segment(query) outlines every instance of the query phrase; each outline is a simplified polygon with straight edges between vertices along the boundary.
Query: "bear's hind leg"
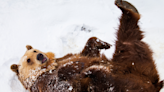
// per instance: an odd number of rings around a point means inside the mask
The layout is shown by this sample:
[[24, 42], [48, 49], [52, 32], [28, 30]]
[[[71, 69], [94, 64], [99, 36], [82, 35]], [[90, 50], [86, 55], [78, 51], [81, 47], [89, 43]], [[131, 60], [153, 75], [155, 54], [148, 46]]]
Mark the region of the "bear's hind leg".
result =
[[152, 52], [148, 45], [145, 42], [141, 41], [143, 38], [144, 37], [142, 33], [143, 33], [140, 29], [138, 25], [138, 21], [140, 18], [140, 16], [136, 8], [131, 4], [125, 1], [120, 0], [116, 0], [115, 3], [118, 8], [122, 11], [122, 15], [120, 19], [120, 24], [119, 28], [117, 32], [117, 36], [115, 53], [114, 53], [112, 61], [114, 66], [113, 69], [112, 73], [119, 74], [127, 75], [128, 74], [132, 74], [146, 79], [150, 81], [149, 82], [153, 84], [155, 89], [156, 89], [156, 92], [159, 92], [160, 90], [163, 86], [163, 81], [160, 82], [159, 80], [159, 76], [155, 66], [154, 61], [152, 56]]
[[143, 38], [142, 31], [139, 30], [138, 21], [140, 18], [140, 16], [136, 8], [131, 4], [125, 1], [120, 0], [116, 0], [115, 3], [117, 7], [121, 9], [122, 13], [122, 17], [120, 19], [120, 24], [119, 29], [117, 33], [117, 39], [120, 41], [124, 41], [129, 42], [127, 41], [141, 40]]

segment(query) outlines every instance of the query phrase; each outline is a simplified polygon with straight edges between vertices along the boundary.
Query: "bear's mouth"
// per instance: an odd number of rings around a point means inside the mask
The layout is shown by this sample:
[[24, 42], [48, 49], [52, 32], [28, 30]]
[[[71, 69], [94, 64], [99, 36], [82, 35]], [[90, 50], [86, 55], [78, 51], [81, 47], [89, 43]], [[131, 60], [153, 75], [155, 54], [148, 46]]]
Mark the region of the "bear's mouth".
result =
[[46, 62], [47, 61], [47, 57], [46, 57], [41, 53], [40, 52], [37, 56], [37, 60], [39, 60], [42, 64]]
[[42, 64], [46, 62], [47, 60], [46, 56], [42, 61]]

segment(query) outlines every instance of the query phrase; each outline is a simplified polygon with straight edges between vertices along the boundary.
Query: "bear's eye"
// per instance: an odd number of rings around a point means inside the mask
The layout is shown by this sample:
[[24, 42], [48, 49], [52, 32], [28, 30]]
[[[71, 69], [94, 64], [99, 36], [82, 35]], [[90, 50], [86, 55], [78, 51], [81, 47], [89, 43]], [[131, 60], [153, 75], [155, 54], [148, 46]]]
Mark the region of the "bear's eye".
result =
[[35, 52], [38, 52], [34, 50], [33, 52], [37, 53]]
[[27, 61], [29, 64], [31, 60], [29, 59], [27, 59]]

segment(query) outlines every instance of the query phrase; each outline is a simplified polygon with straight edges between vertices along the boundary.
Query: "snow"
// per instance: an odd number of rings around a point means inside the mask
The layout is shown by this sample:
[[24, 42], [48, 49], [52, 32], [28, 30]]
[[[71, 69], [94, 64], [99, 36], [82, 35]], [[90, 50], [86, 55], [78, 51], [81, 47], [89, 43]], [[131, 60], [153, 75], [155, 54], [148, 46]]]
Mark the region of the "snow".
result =
[[68, 89], [68, 90], [72, 91], [73, 89], [73, 87], [71, 85]]
[[[21, 58], [26, 50], [25, 45], [31, 45], [35, 48], [47, 53], [49, 51], [56, 53], [56, 57], [60, 57], [68, 53], [77, 53], [81, 51], [89, 37], [95, 36], [113, 45], [110, 49], [102, 52], [106, 54], [108, 58], [111, 58], [114, 51], [115, 32], [118, 27], [119, 23], [119, 18], [121, 14], [120, 10], [114, 5], [114, 0], [0, 0], [0, 57], [1, 55], [0, 62], [0, 90], [7, 92], [26, 92], [22, 85], [17, 78], [15, 74], [10, 69], [11, 64], [18, 64]], [[154, 54], [153, 54], [155, 62], [157, 66], [161, 80], [164, 79], [164, 28], [163, 24], [164, 20], [164, 13], [162, 10], [164, 7], [164, 0], [128, 0], [130, 2], [136, 6], [141, 15], [140, 23], [141, 29], [145, 32], [145, 36], [144, 41], [148, 43], [153, 50]], [[162, 89], [161, 92], [164, 92]]]
[[134, 65], [134, 62], [132, 62], [132, 65]]
[[111, 88], [107, 91], [112, 92], [114, 88], [115, 87], [109, 87]]

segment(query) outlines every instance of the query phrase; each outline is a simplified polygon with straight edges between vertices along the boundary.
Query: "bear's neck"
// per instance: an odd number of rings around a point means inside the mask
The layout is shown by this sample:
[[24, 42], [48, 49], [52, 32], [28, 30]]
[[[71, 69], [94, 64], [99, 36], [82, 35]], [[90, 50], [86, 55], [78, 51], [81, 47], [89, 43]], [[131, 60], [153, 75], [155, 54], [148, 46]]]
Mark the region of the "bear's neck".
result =
[[46, 69], [41, 69], [41, 67], [38, 68], [34, 70], [29, 70], [30, 72], [28, 77], [26, 78], [22, 75], [24, 74], [19, 74], [19, 79], [25, 88], [28, 89], [32, 86], [39, 76], [43, 73], [47, 71]]
[[54, 64], [52, 64], [47, 67], [42, 69], [41, 67], [38, 68], [34, 70], [29, 70], [30, 72], [28, 77], [26, 78], [24, 78], [23, 74], [19, 74], [19, 76], [18, 77], [21, 82], [26, 89], [30, 90], [30, 88], [35, 82], [40, 75], [45, 72], [50, 71], [55, 69], [55, 68]]

